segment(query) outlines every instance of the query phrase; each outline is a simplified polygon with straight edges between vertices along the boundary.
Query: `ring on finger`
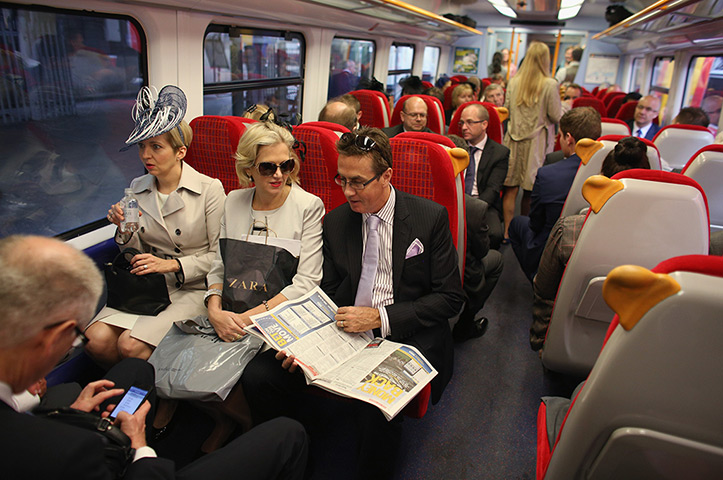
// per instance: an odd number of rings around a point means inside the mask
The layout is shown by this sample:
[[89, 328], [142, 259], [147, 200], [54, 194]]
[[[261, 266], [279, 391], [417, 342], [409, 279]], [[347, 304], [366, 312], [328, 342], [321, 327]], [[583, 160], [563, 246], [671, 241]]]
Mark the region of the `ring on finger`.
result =
[[343, 328], [344, 328], [344, 322], [343, 320], [338, 323], [340, 323], [340, 327]]
[[148, 265], [143, 265], [144, 270], [145, 269], [148, 269]]

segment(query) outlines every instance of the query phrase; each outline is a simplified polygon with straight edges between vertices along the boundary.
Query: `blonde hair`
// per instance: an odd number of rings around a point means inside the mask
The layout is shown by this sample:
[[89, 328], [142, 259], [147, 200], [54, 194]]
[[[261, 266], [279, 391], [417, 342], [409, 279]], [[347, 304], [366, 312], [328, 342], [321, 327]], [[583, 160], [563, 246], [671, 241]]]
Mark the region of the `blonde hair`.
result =
[[298, 176], [300, 168], [300, 161], [293, 148], [295, 142], [294, 138], [289, 131], [282, 127], [271, 122], [257, 122], [249, 125], [240, 140], [235, 155], [234, 153], [236, 171], [240, 186], [243, 188], [251, 186], [253, 182], [253, 178], [246, 173], [246, 169], [252, 169], [255, 165], [260, 147], [275, 145], [279, 143], [285, 144], [289, 150], [289, 158], [295, 159], [295, 164], [292, 171], [289, 175], [289, 183], [293, 182], [298, 184]]
[[519, 105], [531, 106], [538, 103], [544, 80], [550, 76], [550, 56], [548, 47], [544, 44], [539, 42], [533, 42], [528, 49], [522, 65], [515, 76], [511, 81], [515, 81], [516, 91], [515, 105]]
[[470, 84], [462, 83], [455, 86], [451, 97], [452, 107], [456, 109], [458, 107], [463, 103], [459, 102], [459, 98], [464, 94], [465, 90], [468, 90], [470, 94], [474, 95], [474, 90]]
[[[177, 151], [182, 147], [189, 147], [193, 138], [193, 132], [189, 124], [184, 120], [175, 128], [174, 128], [165, 134], [167, 140], [175, 151]], [[179, 128], [183, 135], [182, 139], [179, 132]]]

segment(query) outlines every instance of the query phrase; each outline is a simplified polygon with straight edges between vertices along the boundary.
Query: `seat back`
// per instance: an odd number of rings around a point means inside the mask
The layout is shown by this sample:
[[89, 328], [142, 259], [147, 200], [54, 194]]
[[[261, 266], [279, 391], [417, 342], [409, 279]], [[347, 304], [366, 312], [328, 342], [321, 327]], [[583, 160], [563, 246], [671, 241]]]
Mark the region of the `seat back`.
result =
[[450, 148], [455, 148], [456, 146], [452, 140], [446, 136], [434, 133], [424, 132], [403, 132], [395, 137], [411, 139], [415, 139], [428, 141], [439, 144], [445, 147]]
[[405, 101], [411, 97], [416, 96], [425, 101], [428, 110], [427, 121], [427, 127], [435, 133], [444, 135], [445, 121], [443, 106], [439, 99], [430, 95], [404, 95], [397, 101], [391, 117], [390, 125], [394, 126], [402, 123], [401, 117], [401, 113]]
[[595, 93], [594, 94], [596, 98], [601, 99], [604, 97], [607, 92], [608, 88], [601, 88]]
[[602, 124], [601, 122], [602, 129], [601, 134], [602, 136], [609, 135], [613, 135], [630, 136], [631, 134], [630, 129], [626, 123], [621, 120], [616, 119], [612, 118], [602, 118]]
[[330, 122], [322, 121], [312, 121], [310, 122], [306, 122], [302, 125], [309, 127], [317, 127], [332, 131], [339, 137], [344, 133], [350, 132], [348, 128], [342, 125]]
[[385, 128], [390, 126], [390, 120], [391, 114], [387, 96], [382, 92], [371, 90], [356, 90], [349, 93], [358, 99], [361, 105], [362, 115], [360, 122], [361, 125], [379, 128]]
[[711, 232], [723, 231], [723, 180], [723, 145], [713, 144], [703, 148], [694, 155], [684, 169], [682, 173], [698, 182], [701, 186], [706, 194], [709, 204], [710, 226]]
[[491, 103], [487, 102], [471, 101], [463, 104], [456, 110], [450, 122], [448, 133], [460, 136], [460, 130], [458, 125], [463, 111], [468, 105], [475, 104], [483, 105], [487, 109], [489, 116], [489, 120], [487, 129], [487, 133], [491, 139], [498, 143], [502, 144], [503, 135], [502, 130], [502, 125], [496, 107]]
[[299, 172], [299, 179], [301, 187], [308, 192], [318, 196], [323, 202], [327, 212], [344, 203], [346, 200], [341, 189], [335, 184], [333, 179], [337, 172], [337, 155], [336, 144], [338, 137], [334, 131], [321, 127], [303, 124], [293, 127], [293, 134], [296, 140], [303, 142], [305, 150], [305, 156]]
[[615, 92], [610, 92], [606, 93], [602, 100], [603, 103], [606, 107], [607, 108], [615, 97], [623, 97], [627, 94], [625, 92], [617, 91]]
[[199, 172], [221, 181], [227, 193], [240, 187], [235, 168], [235, 161], [233, 157], [236, 151], [239, 140], [246, 128], [244, 123], [238, 120], [239, 117], [209, 116], [198, 116], [190, 122], [193, 133], [193, 139], [184, 160]]
[[591, 107], [598, 111], [602, 117], [607, 117], [607, 110], [602, 101], [597, 98], [591, 97], [580, 97], [572, 101], [573, 108], [587, 106]]
[[719, 344], [723, 329], [720, 313], [723, 309], [723, 258], [696, 255], [676, 258], [662, 263], [652, 271], [627, 265], [613, 270], [606, 279], [604, 295], [618, 313], [619, 324], [614, 328], [586, 382], [569, 409], [547, 467], [545, 479], [606, 478], [672, 479], [676, 478], [697, 479], [720, 478], [723, 467], [723, 420], [723, 382], [712, 380], [720, 377], [723, 352]]
[[624, 95], [618, 96], [613, 97], [608, 105], [606, 105], [608, 117], [614, 118], [623, 104]]
[[629, 101], [621, 105], [617, 113], [614, 118], [624, 121], [630, 120], [634, 118], [634, 114], [638, 101]]
[[644, 170], [627, 170], [610, 179], [600, 175], [588, 178], [582, 190], [591, 207], [564, 273], [554, 305], [550, 324], [545, 341], [542, 358], [543, 364], [551, 370], [576, 375], [585, 375], [590, 371], [598, 355], [613, 314], [602, 298], [602, 285], [606, 275], [616, 266], [629, 263], [651, 268], [661, 261], [674, 256], [693, 254], [707, 254], [709, 246], [709, 221], [705, 194], [696, 182], [682, 175], [667, 172]]
[[457, 249], [460, 274], [463, 276], [466, 247], [466, 232], [463, 172], [469, 162], [468, 152], [460, 148], [447, 148], [435, 142], [400, 136], [390, 139], [393, 157], [394, 173], [393, 185], [402, 191], [433, 200], [447, 209], [453, 241]]
[[712, 144], [714, 140], [714, 136], [706, 127], [691, 125], [669, 125], [661, 129], [656, 135], [653, 140], [661, 155], [668, 163], [672, 168], [683, 168], [697, 151], [706, 146]]

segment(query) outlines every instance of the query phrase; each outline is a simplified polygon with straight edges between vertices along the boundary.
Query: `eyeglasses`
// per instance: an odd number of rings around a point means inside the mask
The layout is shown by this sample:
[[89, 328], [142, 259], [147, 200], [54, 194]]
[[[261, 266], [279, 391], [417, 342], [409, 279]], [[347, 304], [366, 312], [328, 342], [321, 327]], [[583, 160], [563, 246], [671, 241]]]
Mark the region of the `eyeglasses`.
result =
[[639, 104], [635, 106], [636, 110], [642, 110], [648, 112], [656, 113], [659, 111]]
[[357, 135], [351, 132], [343, 133], [340, 139], [340, 143], [353, 143], [357, 147], [362, 150], [367, 152], [373, 150], [375, 150], [380, 153], [379, 148], [376, 142], [371, 138], [367, 136], [363, 135]]
[[282, 174], [288, 174], [294, 169], [295, 165], [295, 159], [289, 159], [279, 164], [271, 162], [262, 162], [255, 166], [262, 176], [273, 176], [279, 168]]
[[460, 127], [460, 128], [466, 125], [467, 127], [471, 127], [476, 124], [479, 124], [484, 122], [483, 120], [477, 121], [470, 120], [466, 120], [464, 121], [459, 121], [458, 123], [458, 127]]
[[356, 191], [360, 191], [364, 189], [368, 185], [379, 178], [383, 173], [379, 173], [372, 178], [366, 181], [352, 180], [351, 181], [337, 174], [334, 178], [335, 183], [345, 189], [348, 184], [351, 188]]
[[[72, 343], [72, 347], [75, 348], [82, 346], [88, 343], [89, 340], [80, 329], [76, 326], [74, 326], [74, 330], [76, 337]], [[48, 330], [53, 328], [67, 321], [67, 319], [45, 326], [43, 330]]]
[[425, 113], [408, 113], [403, 111], [400, 113], [402, 113], [407, 116], [409, 116], [416, 119], [422, 119], [427, 117], [427, 114]]

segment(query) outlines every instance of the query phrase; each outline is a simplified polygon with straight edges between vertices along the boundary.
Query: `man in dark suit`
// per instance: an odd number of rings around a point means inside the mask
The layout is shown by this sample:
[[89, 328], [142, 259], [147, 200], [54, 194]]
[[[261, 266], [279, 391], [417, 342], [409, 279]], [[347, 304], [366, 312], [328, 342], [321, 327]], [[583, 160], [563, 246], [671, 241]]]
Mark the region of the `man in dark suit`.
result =
[[649, 95], [640, 99], [635, 109], [634, 118], [626, 121], [631, 130], [633, 136], [647, 139], [652, 141], [660, 129], [659, 125], [652, 122], [658, 115], [661, 103], [659, 98]]
[[404, 102], [402, 110], [400, 114], [402, 122], [401, 124], [381, 129], [386, 134], [389, 139], [401, 133], [410, 131], [417, 132], [425, 132], [434, 133], [427, 127], [428, 113], [428, 108], [426, 102], [419, 97], [414, 96], [409, 98]]
[[[378, 129], [363, 127], [356, 132], [344, 135], [336, 145], [339, 153], [337, 181], [349, 202], [326, 214], [324, 222], [324, 259], [322, 288], [340, 307], [336, 316], [337, 326], [347, 332], [364, 332], [372, 330], [376, 336], [411, 345], [420, 350], [439, 372], [432, 382], [432, 402], [437, 403], [452, 374], [453, 346], [449, 320], [460, 311], [464, 299], [446, 209], [434, 202], [401, 192], [392, 187], [392, 156], [388, 138]], [[390, 478], [393, 474], [401, 433], [400, 416], [388, 422], [377, 408], [355, 400], [350, 406], [358, 430], [357, 463], [355, 473], [349, 475], [358, 478]], [[294, 393], [305, 386], [302, 374], [279, 374], [280, 369], [261, 371], [258, 366], [263, 353], [247, 366], [241, 380], [252, 410], [263, 409], [268, 416], [270, 408], [282, 409], [294, 401], [287, 397], [277, 399], [280, 394]], [[295, 359], [280, 352], [276, 357], [290, 371], [295, 370]], [[339, 419], [323, 419], [330, 423]], [[374, 251], [366, 248], [376, 244]]]
[[[0, 300], [4, 309], [0, 322], [0, 455], [3, 478], [22, 479], [55, 478], [115, 478], [106, 460], [103, 443], [95, 432], [18, 411], [14, 396], [23, 392], [41, 380], [73, 346], [79, 346], [86, 340], [82, 332], [92, 317], [102, 289], [101, 275], [90, 258], [59, 241], [50, 238], [13, 236], [0, 240]], [[152, 408], [148, 400], [134, 414], [120, 412], [113, 424], [129, 437], [135, 454], [122, 478], [173, 479], [237, 478], [241, 471], [245, 478], [303, 478], [307, 450], [305, 433], [298, 423], [284, 419], [260, 426], [235, 440], [227, 446], [175, 472], [173, 461], [157, 458], [154, 450], [147, 446], [145, 431], [146, 416]], [[129, 359], [119, 365], [111, 376], [115, 381], [107, 379], [89, 383], [70, 406], [78, 410], [106, 415], [123, 394], [122, 384], [127, 387], [138, 382], [153, 386], [153, 369], [145, 360]]]
[[526, 216], [516, 216], [510, 224], [510, 238], [513, 249], [523, 271], [531, 283], [537, 270], [545, 244], [554, 224], [560, 216], [563, 206], [573, 182], [580, 163], [580, 157], [574, 153], [576, 143], [583, 138], [597, 139], [601, 134], [601, 118], [599, 113], [591, 107], [577, 107], [564, 114], [560, 121], [560, 142], [565, 159], [550, 165], [544, 166], [538, 170], [532, 193], [530, 215]]

